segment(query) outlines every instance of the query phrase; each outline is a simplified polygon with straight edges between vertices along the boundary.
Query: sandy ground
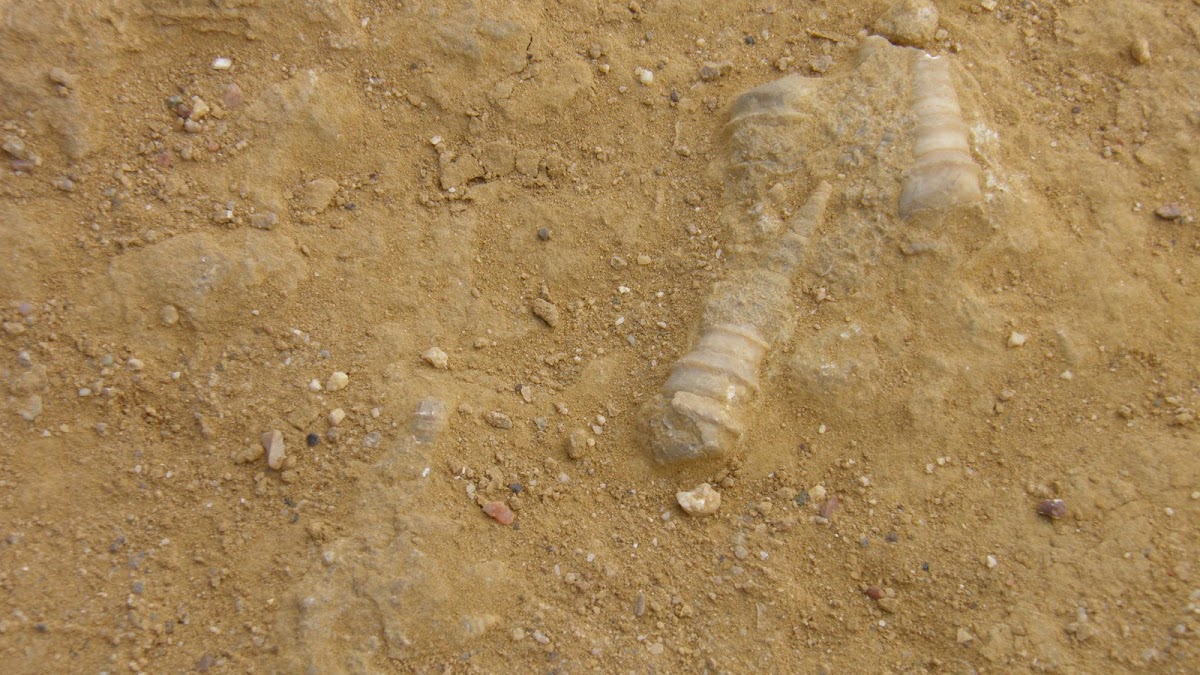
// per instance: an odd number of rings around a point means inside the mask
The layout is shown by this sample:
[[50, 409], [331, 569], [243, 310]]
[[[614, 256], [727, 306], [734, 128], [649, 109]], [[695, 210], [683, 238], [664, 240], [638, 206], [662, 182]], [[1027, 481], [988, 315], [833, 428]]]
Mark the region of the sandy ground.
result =
[[[1200, 2], [940, 0], [939, 32], [918, 42], [950, 59], [987, 199], [975, 218], [922, 225], [900, 219], [895, 200], [913, 149], [907, 52], [888, 45], [868, 68], [860, 51], [887, 2], [380, 2], [365, 0], [29, 0], [0, 3], [0, 315], [0, 659], [4, 672], [1195, 672], [1200, 665], [1200, 445], [1195, 418], [1200, 401]], [[671, 364], [692, 346], [710, 290], [755, 249], [732, 184], [725, 125], [738, 94], [791, 73], [822, 80], [821, 89], [785, 129], [802, 151], [758, 199], [791, 214], [823, 178], [835, 187], [808, 266], [796, 273], [789, 320], [767, 359], [742, 448], [723, 459], [663, 468], [652, 462], [641, 406], [662, 388]], [[724, 498], [715, 516], [688, 517], [674, 495], [707, 480]], [[269, 467], [261, 436], [279, 430], [286, 454]], [[506, 527], [480, 509], [495, 501], [516, 512]], [[1062, 498], [1065, 517], [1038, 515], [1040, 502]]]

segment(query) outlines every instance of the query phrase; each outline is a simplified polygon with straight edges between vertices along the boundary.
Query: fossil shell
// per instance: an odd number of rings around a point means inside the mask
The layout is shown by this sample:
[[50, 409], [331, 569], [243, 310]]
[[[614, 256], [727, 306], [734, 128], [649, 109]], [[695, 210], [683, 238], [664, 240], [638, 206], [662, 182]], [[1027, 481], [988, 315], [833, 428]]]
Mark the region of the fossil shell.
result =
[[664, 463], [722, 455], [739, 445], [744, 433], [744, 404], [760, 390], [759, 369], [771, 346], [766, 336], [774, 334], [790, 313], [790, 273], [800, 262], [808, 233], [821, 217], [832, 190], [828, 183], [822, 183], [795, 217], [788, 232], [780, 237], [773, 252], [755, 261], [761, 266], [742, 270], [715, 286], [705, 312], [705, 325], [693, 349], [675, 363], [661, 393], [647, 404], [651, 447], [658, 462]]
[[941, 210], [976, 203], [981, 200], [979, 181], [980, 169], [971, 155], [967, 127], [963, 120], [951, 76], [950, 62], [944, 58], [921, 55], [912, 64], [914, 81], [912, 107], [917, 119], [913, 151], [913, 165], [906, 176], [898, 210], [903, 218], [922, 210], [931, 209]]

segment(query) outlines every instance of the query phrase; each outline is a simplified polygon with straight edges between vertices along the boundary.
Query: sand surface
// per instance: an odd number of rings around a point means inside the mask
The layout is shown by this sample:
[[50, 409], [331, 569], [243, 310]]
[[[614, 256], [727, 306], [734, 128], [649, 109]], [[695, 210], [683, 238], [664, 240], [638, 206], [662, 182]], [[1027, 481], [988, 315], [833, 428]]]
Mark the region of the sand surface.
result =
[[[985, 200], [969, 214], [901, 219], [896, 204], [913, 149], [911, 50], [873, 40], [889, 3], [732, 1], [384, 2], [365, 0], [10, 0], [0, 3], [0, 667], [5, 672], [798, 672], [1196, 672], [1200, 663], [1200, 434], [1200, 1], [936, 1], [940, 16], [919, 47], [950, 60]], [[834, 190], [787, 297], [738, 450], [716, 459], [666, 467], [653, 462], [643, 409], [696, 338], [710, 293], [754, 261], [822, 179]], [[785, 146], [752, 181], [737, 173], [726, 125], [739, 94], [790, 74], [813, 79], [779, 130]], [[715, 515], [689, 517], [675, 495], [707, 481], [722, 495]], [[283, 455], [265, 453], [272, 430], [282, 434]], [[1060, 519], [1038, 513], [1053, 498], [1066, 507]]]

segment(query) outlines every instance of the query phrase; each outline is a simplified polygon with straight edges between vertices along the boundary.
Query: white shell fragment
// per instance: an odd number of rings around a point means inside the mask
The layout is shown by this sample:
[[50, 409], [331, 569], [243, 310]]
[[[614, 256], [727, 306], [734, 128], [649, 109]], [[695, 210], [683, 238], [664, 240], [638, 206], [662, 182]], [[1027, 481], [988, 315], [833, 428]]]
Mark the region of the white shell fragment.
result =
[[212, 69], [220, 71], [229, 70], [232, 65], [232, 59], [225, 57], [218, 57], [213, 60], [212, 65], [211, 64]]
[[713, 514], [719, 509], [721, 502], [721, 495], [708, 483], [702, 483], [692, 490], [677, 492], [676, 497], [681, 508], [690, 515], [696, 517], [705, 517]]
[[900, 201], [900, 214], [904, 218], [924, 209], [941, 210], [978, 203], [982, 200], [979, 183], [980, 170], [971, 155], [967, 127], [962, 119], [961, 111], [951, 77], [950, 61], [943, 57], [933, 57], [923, 54], [912, 63], [912, 70], [914, 79], [912, 108], [917, 118], [913, 155], [914, 162], [906, 177]]

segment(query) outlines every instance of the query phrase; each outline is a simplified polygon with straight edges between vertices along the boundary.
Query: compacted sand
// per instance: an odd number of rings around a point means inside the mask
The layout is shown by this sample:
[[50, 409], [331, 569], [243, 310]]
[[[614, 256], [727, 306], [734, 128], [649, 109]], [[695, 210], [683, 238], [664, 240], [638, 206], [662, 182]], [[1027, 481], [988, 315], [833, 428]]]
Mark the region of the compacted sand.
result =
[[[1171, 672], [1195, 672], [1200, 661], [1200, 293], [1200, 2], [938, 0], [935, 23], [918, 2], [399, 2], [364, 0], [9, 0], [0, 5], [0, 639], [3, 672]], [[821, 179], [833, 184], [832, 200], [787, 302], [789, 318], [766, 360], [741, 449], [723, 458], [664, 468], [653, 463], [642, 406], [660, 391], [674, 361], [692, 347], [710, 290], [756, 249], [743, 215], [756, 198], [779, 214], [794, 213]], [[863, 66], [863, 46], [878, 32], [950, 59], [986, 201], [970, 218], [918, 223], [899, 218], [896, 200], [913, 148], [908, 52], [882, 43], [884, 57]], [[752, 196], [733, 190], [726, 123], [737, 95], [790, 73], [822, 81], [783, 128], [798, 158]], [[720, 509], [705, 518], [683, 512], [675, 496], [704, 482], [721, 494]]]

